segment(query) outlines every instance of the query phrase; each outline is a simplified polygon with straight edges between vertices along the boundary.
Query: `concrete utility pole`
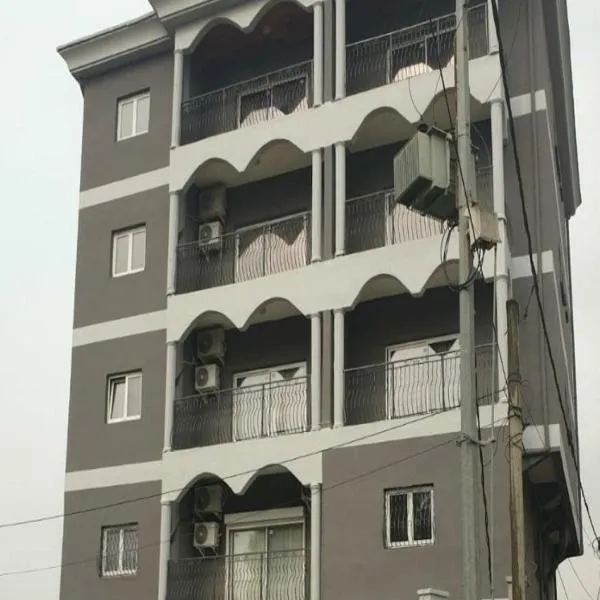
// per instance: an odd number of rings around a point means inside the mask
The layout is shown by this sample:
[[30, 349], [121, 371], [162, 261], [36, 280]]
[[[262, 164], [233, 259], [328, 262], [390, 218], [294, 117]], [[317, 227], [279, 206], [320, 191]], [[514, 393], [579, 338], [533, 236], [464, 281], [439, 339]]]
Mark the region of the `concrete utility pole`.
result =
[[520, 386], [521, 382], [519, 350], [519, 309], [517, 301], [510, 299], [507, 303], [508, 337], [508, 378], [510, 463], [509, 461], [510, 481], [510, 515], [513, 593], [513, 600], [524, 600], [526, 580], [525, 571], [525, 543], [524, 520], [523, 481], [523, 434]]
[[459, 252], [460, 318], [461, 427], [461, 485], [463, 573], [463, 600], [477, 600], [478, 593], [476, 474], [476, 465], [478, 458], [478, 440], [476, 415], [477, 407], [475, 384], [474, 319], [474, 294], [473, 281], [465, 285], [471, 278], [473, 262], [469, 231], [469, 214], [470, 192], [473, 188], [471, 163], [472, 159], [470, 128], [470, 106], [468, 33], [468, 9], [466, 0], [456, 0], [456, 65], [455, 82], [457, 97], [456, 128], [457, 156], [457, 193]]

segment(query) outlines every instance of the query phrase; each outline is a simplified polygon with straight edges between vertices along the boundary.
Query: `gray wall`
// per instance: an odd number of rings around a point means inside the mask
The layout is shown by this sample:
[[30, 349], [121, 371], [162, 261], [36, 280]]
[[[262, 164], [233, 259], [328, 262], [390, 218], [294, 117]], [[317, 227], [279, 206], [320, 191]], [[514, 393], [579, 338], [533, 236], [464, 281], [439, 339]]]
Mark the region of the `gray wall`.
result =
[[[155, 460], [161, 459], [163, 442], [165, 388], [166, 340], [164, 330], [73, 348], [66, 472]], [[140, 420], [110, 424], [106, 424], [107, 386], [107, 376], [140, 369], [143, 375], [142, 392], [142, 412]]]
[[[325, 598], [396, 600], [400, 598], [416, 598], [417, 589], [430, 588], [449, 590], [451, 598], [461, 598], [461, 565], [460, 490], [459, 486], [460, 452], [454, 434], [332, 450], [323, 454], [323, 508], [322, 593]], [[384, 543], [384, 490], [392, 488], [433, 484], [434, 488], [435, 540], [431, 546], [386, 549]], [[495, 494], [497, 498], [495, 514], [495, 560], [494, 569], [499, 597], [505, 596], [504, 577], [510, 574], [509, 549], [508, 504], [506, 500], [508, 468], [501, 449], [495, 457]], [[480, 597], [489, 597], [485, 542], [482, 530], [479, 538], [480, 576]], [[482, 513], [481, 494], [478, 509]], [[436, 565], [434, 570], [423, 565]], [[435, 449], [431, 446], [445, 444]]]
[[[161, 310], [166, 307], [166, 286], [169, 198], [166, 186], [84, 209], [79, 212], [79, 220], [74, 317], [74, 327], [80, 327], [114, 319]], [[112, 278], [112, 232], [138, 225], [146, 225], [146, 262], [144, 272]]]
[[[84, 110], [81, 179], [81, 189], [84, 190], [164, 167], [169, 164], [173, 78], [173, 56], [170, 52], [101, 75], [83, 84]], [[117, 102], [120, 98], [145, 90], [151, 91], [149, 133], [121, 141], [116, 142]]]
[[[160, 481], [141, 484], [65, 493], [65, 512], [86, 511], [82, 514], [67, 516], [64, 522], [63, 551], [62, 562], [68, 565], [62, 569], [60, 599], [65, 600], [106, 600], [110, 598], [116, 600], [147, 600], [158, 596], [158, 571], [160, 542]], [[139, 523], [139, 566], [137, 576], [103, 578], [99, 576], [102, 526]], [[121, 505], [99, 510], [93, 509], [121, 502]], [[154, 496], [144, 501], [126, 502], [148, 496]]]

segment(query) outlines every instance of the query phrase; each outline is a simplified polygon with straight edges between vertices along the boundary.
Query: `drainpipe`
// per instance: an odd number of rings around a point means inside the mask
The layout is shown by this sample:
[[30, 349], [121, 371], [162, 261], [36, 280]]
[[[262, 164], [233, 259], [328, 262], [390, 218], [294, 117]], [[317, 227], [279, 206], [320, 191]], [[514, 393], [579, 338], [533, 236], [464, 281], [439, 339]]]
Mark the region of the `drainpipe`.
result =
[[322, 366], [322, 336], [321, 313], [311, 314], [311, 396], [311, 429], [315, 431], [320, 429], [321, 421], [321, 382], [322, 378], [321, 374]]
[[334, 428], [342, 427], [344, 423], [344, 365], [345, 343], [345, 336], [344, 309], [334, 309], [334, 363], [333, 367], [334, 373]]
[[172, 437], [173, 415], [175, 394], [176, 382], [177, 356], [176, 342], [168, 342], [166, 353], [166, 383], [165, 404], [164, 427], [164, 434], [163, 453], [170, 452], [172, 448], [171, 443]]
[[323, 1], [321, 0], [313, 5], [314, 28], [313, 43], [314, 43], [313, 54], [313, 106], [319, 106], [323, 101], [324, 62], [324, 14]]
[[345, 97], [346, 77], [346, 11], [345, 0], [335, 0], [335, 38], [336, 42], [335, 61], [335, 95], [336, 101]]
[[171, 518], [171, 511], [172, 503], [163, 497], [161, 500], [161, 514], [160, 537], [159, 560], [158, 589], [158, 600], [166, 600], [167, 596], [168, 580], [168, 565], [170, 554]]
[[319, 262], [322, 258], [323, 211], [323, 173], [322, 150], [319, 149], [312, 152], [312, 212], [311, 235], [311, 262]]
[[179, 230], [179, 213], [180, 193], [176, 191], [171, 191], [169, 195], [169, 220], [168, 243], [167, 281], [167, 295], [173, 295], [176, 291], [176, 265], [177, 249]]
[[311, 491], [311, 544], [310, 567], [310, 600], [320, 600], [321, 578], [321, 502], [322, 500], [320, 483], [312, 483], [310, 487]]
[[174, 80], [173, 89], [172, 120], [171, 149], [176, 148], [180, 143], [181, 115], [181, 107], [183, 99], [182, 93], [183, 89], [184, 55], [181, 49], [174, 50]]
[[345, 142], [335, 143], [335, 220], [336, 224], [335, 231], [335, 257], [345, 255], [345, 238], [346, 196], [346, 151]]

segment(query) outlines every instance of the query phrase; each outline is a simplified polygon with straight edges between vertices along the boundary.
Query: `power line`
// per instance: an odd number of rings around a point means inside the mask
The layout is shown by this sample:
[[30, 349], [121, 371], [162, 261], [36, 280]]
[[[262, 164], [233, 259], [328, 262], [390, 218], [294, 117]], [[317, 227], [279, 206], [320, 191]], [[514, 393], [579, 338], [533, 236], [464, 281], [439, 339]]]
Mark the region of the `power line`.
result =
[[[322, 488], [322, 492], [328, 491], [358, 480], [384, 470], [426, 454], [432, 451], [448, 445], [454, 444], [462, 437], [459, 435], [439, 443], [427, 447], [410, 455], [401, 458], [372, 469], [365, 471], [353, 477], [343, 480]], [[4, 577], [29, 574], [46, 571], [71, 567], [91, 563], [97, 563], [98, 559], [98, 554], [92, 558], [82, 559], [59, 564], [57, 565], [6, 572], [0, 572], [0, 577]], [[163, 544], [171, 542], [171, 535], [168, 540], [160, 540], [154, 543], [145, 545], [138, 547], [138, 552], [147, 550], [151, 548], [155, 548]], [[432, 413], [429, 417], [439, 413]]]
[[568, 561], [567, 561], [577, 580], [584, 591], [590, 600], [594, 600], [593, 596], [591, 594], [587, 588], [584, 584], [580, 577], [571, 560], [570, 558]]
[[563, 579], [561, 574], [559, 570], [556, 571], [560, 582], [565, 596], [565, 600], [569, 600], [569, 597], [567, 591], [566, 586]]
[[495, 1], [491, 2], [494, 24], [498, 38], [500, 67], [508, 114], [508, 121], [512, 142], [513, 157], [515, 164], [524, 228], [527, 240], [528, 254], [537, 306], [539, 311], [543, 334], [549, 357], [560, 408], [565, 426], [566, 437], [574, 462], [574, 466], [578, 480], [578, 484], [590, 524], [595, 538], [599, 537], [592, 518], [590, 509], [583, 485], [579, 468], [576, 449], [573, 441], [572, 434], [563, 400], [556, 364], [553, 353], [543, 306], [537, 272], [533, 255], [533, 243], [525, 199], [523, 180], [517, 146], [517, 141], [508, 80], [498, 9]]

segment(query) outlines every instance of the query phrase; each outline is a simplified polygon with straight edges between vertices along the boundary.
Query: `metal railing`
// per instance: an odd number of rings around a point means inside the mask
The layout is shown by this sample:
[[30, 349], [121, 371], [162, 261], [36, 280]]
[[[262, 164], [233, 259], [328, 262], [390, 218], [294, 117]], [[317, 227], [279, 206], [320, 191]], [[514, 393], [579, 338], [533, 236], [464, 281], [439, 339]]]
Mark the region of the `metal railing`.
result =
[[[460, 406], [460, 355], [458, 350], [425, 357], [394, 361], [363, 367], [348, 369], [345, 374], [345, 423], [350, 425], [418, 415], [453, 409]], [[481, 404], [489, 404], [493, 399], [492, 347], [484, 346], [476, 350], [476, 376], [477, 394]]]
[[277, 436], [307, 431], [309, 423], [309, 378], [305, 376], [259, 385], [254, 385], [226, 390], [218, 390], [211, 393], [200, 394], [177, 399], [174, 404], [172, 443], [173, 449], [181, 449], [219, 444], [248, 439]]
[[179, 245], [177, 249], [177, 293], [184, 293], [253, 279], [302, 267], [310, 262], [311, 246], [311, 222], [310, 213], [306, 212], [301, 214], [238, 230], [206, 243], [196, 241]]
[[168, 581], [167, 600], [305, 600], [307, 596], [307, 585], [308, 579], [306, 553], [303, 549], [288, 551], [186, 559], [170, 561], [168, 567]]
[[219, 134], [264, 122], [285, 115], [308, 109], [312, 103], [312, 61], [307, 61], [217, 90], [208, 92], [182, 102], [181, 129], [181, 143], [186, 144]]
[[[380, 86], [437, 70], [439, 65], [445, 67], [454, 63], [454, 36], [456, 25], [455, 14], [450, 14], [382, 35], [347, 45], [346, 68], [347, 94], [349, 95], [375, 88]], [[487, 5], [483, 4], [469, 9], [469, 52], [472, 60], [488, 53]]]
[[393, 191], [386, 190], [355, 198], [349, 199], [346, 205], [346, 246], [348, 254], [419, 239], [429, 238], [442, 233], [443, 227], [443, 222], [431, 217], [422, 215], [398, 203], [394, 199]]

